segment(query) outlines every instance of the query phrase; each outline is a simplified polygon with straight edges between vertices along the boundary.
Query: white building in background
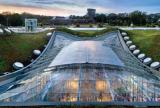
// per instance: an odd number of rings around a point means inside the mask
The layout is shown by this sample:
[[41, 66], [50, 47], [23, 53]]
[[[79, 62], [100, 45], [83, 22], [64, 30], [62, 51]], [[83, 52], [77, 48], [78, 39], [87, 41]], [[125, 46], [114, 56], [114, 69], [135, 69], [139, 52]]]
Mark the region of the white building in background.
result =
[[36, 31], [37, 27], [37, 19], [25, 19], [25, 28], [27, 32], [31, 32]]

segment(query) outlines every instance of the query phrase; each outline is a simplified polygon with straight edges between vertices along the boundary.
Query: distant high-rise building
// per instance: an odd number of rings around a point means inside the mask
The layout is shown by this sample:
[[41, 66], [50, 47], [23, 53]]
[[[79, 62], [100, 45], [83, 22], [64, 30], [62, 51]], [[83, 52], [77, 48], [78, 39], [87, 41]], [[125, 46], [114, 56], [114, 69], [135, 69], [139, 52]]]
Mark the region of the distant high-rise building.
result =
[[94, 9], [88, 8], [87, 11], [87, 16], [90, 18], [94, 18], [96, 14], [96, 9]]

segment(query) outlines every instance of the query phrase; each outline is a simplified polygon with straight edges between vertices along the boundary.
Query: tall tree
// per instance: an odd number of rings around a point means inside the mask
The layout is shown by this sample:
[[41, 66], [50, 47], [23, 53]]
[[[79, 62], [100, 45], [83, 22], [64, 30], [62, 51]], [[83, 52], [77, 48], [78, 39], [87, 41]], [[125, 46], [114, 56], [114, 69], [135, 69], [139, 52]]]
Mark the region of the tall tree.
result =
[[135, 11], [131, 13], [130, 14], [130, 18], [132, 23], [135, 25], [139, 26], [146, 25], [146, 13], [139, 11]]
[[23, 24], [23, 20], [21, 16], [22, 15], [16, 14], [12, 14], [14, 15], [11, 15], [8, 17], [8, 21], [11, 27], [12, 26], [22, 26]]
[[101, 23], [105, 23], [107, 18], [105, 14], [97, 14], [95, 18], [95, 21]]
[[0, 14], [0, 24], [5, 25], [6, 25], [6, 19], [4, 15]]

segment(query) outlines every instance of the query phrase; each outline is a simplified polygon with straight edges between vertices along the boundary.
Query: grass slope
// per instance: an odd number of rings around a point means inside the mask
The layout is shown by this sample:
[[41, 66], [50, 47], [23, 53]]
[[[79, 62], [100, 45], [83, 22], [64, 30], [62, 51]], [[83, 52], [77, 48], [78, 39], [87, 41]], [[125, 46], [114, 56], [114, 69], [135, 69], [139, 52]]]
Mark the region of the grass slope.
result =
[[[11, 36], [1, 36], [0, 39], [0, 72], [10, 71], [12, 70], [12, 66], [14, 62], [19, 61], [23, 63], [25, 63], [25, 65], [27, 65], [31, 59], [32, 53], [32, 52], [34, 49], [38, 49], [42, 48], [44, 44], [47, 44], [46, 33], [49, 31], [45, 31], [47, 32], [32, 34], [14, 34]], [[65, 28], [58, 28], [55, 30], [65, 32], [82, 37], [94, 37], [94, 36], [103, 34], [107, 32], [110, 32], [116, 30], [118, 29], [110, 28], [98, 31], [75, 31]]]
[[132, 31], [127, 31], [129, 35], [135, 44], [140, 48], [141, 52], [143, 52], [154, 59], [154, 60], [159, 61], [160, 61], [160, 31], [156, 30], [130, 30]]
[[55, 30], [60, 31], [72, 34], [72, 35], [76, 35], [82, 37], [93, 37], [97, 35], [101, 35], [105, 33], [117, 30], [116, 28], [108, 28], [103, 30], [89, 31], [91, 30], [83, 31], [85, 30], [81, 31], [76, 31], [65, 28], [58, 28]]
[[31, 59], [32, 51], [35, 49], [39, 49], [43, 47], [43, 45], [47, 43], [46, 34], [48, 32], [42, 32], [44, 33], [28, 34], [14, 34], [10, 36], [1, 36], [0, 39], [0, 72], [8, 71], [12, 70], [12, 64], [16, 61], [25, 62], [29, 59]]

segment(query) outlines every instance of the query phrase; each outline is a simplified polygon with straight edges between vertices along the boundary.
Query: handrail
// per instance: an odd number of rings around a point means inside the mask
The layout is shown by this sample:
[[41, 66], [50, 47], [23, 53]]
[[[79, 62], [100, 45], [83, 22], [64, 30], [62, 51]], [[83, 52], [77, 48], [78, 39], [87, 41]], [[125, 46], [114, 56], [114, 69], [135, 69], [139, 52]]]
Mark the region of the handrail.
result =
[[36, 102], [21, 102], [23, 103], [17, 102], [19, 103], [15, 102], [2, 102], [1, 101], [0, 106], [40, 106], [38, 107], [43, 106], [43, 107], [46, 106], [63, 106], [67, 107], [67, 106], [69, 107], [74, 106], [72, 107], [76, 106], [74, 107], [79, 106], [98, 106], [102, 107], [111, 106], [111, 107], [114, 106], [121, 106], [136, 107], [153, 107], [160, 106], [160, 103], [158, 102], [150, 102], [152, 101], [144, 102], [135, 102], [119, 101], [103, 102], [50, 102], [38, 101]]

